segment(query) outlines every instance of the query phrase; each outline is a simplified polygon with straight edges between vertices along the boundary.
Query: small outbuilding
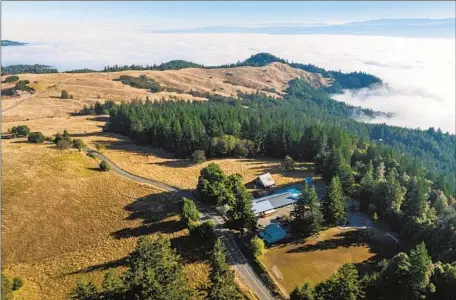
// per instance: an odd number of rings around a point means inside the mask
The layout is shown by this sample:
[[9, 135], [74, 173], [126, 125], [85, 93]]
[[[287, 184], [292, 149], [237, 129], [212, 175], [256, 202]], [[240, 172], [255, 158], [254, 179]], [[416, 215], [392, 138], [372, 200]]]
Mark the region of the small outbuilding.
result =
[[269, 224], [264, 230], [259, 233], [259, 236], [268, 244], [272, 244], [283, 239], [287, 237], [287, 232], [278, 224]]
[[255, 182], [256, 182], [256, 184], [264, 188], [268, 188], [274, 185], [275, 185], [275, 183], [273, 179], [271, 174], [269, 172], [264, 174], [263, 174], [258, 177]]

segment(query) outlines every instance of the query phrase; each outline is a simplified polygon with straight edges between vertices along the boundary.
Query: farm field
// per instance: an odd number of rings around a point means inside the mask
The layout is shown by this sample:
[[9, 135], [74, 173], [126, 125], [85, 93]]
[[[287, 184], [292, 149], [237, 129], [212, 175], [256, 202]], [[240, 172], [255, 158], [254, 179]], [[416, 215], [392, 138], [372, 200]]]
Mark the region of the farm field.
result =
[[324, 231], [320, 232], [318, 236], [309, 238], [304, 242], [294, 242], [278, 244], [267, 249], [261, 260], [264, 264], [270, 275], [279, 286], [283, 292], [288, 295], [296, 286], [301, 286], [306, 281], [314, 285], [329, 278], [334, 273], [345, 263], [352, 263], [358, 266], [361, 273], [368, 268], [371, 263], [375, 262], [384, 257], [388, 257], [394, 255], [397, 251], [396, 246], [392, 245], [390, 240], [379, 234], [375, 234], [372, 236], [365, 236], [359, 230], [353, 229], [348, 229], [344, 230], [337, 228], [331, 228]]
[[2, 270], [9, 276], [19, 276], [24, 279], [24, 286], [15, 293], [15, 299], [65, 299], [67, 294], [78, 280], [93, 280], [99, 283], [107, 269], [113, 268], [122, 269], [125, 257], [132, 251], [139, 236], [148, 234], [153, 235], [162, 233], [169, 236], [173, 244], [184, 259], [186, 275], [195, 289], [200, 291], [196, 299], [203, 297], [208, 280], [208, 263], [193, 254], [202, 251], [189, 252], [193, 245], [187, 229], [183, 228], [179, 220], [177, 203], [172, 195], [128, 181], [111, 172], [98, 172], [98, 163], [93, 159], [75, 150], [58, 151], [52, 144], [35, 145], [26, 143], [24, 139], [2, 140]]

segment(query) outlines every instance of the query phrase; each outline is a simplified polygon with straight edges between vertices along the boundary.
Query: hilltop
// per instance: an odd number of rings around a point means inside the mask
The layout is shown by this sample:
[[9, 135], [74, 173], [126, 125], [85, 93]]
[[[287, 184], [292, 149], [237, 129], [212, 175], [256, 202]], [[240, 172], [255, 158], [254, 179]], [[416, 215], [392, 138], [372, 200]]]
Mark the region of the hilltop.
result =
[[[281, 98], [290, 80], [297, 78], [302, 78], [317, 88], [331, 86], [333, 80], [329, 78], [324, 78], [321, 74], [309, 72], [291, 67], [282, 63], [273, 63], [263, 67], [243, 67], [208, 69], [192, 68], [160, 71], [156, 70], [82, 73], [75, 74], [65, 73], [35, 74], [20, 74], [20, 80], [28, 80], [31, 86], [36, 90], [36, 94], [22, 93], [19, 98], [4, 96], [2, 100], [4, 121], [23, 120], [27, 118], [37, 118], [66, 115], [80, 109], [85, 105], [94, 104], [97, 100], [110, 99], [116, 101], [130, 101], [135, 98], [148, 98], [152, 100], [164, 100], [181, 99], [195, 101], [205, 101], [204, 93], [225, 96], [236, 96], [238, 92], [247, 93], [254, 93], [258, 91], [272, 97]], [[145, 89], [134, 88], [115, 80], [124, 75], [137, 77], [144, 75], [158, 82], [162, 87], [166, 87], [167, 91], [153, 93]], [[74, 99], [63, 100], [58, 98], [63, 89], [74, 95]], [[3, 89], [13, 87], [14, 83], [3, 85]], [[7, 77], [3, 75], [2, 82]]]

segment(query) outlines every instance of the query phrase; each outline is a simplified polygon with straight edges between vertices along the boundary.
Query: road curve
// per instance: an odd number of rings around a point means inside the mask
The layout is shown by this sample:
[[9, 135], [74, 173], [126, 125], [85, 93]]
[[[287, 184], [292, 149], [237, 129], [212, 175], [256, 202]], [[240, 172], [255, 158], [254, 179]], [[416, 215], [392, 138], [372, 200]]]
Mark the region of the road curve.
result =
[[[270, 291], [257, 275], [237, 245], [230, 230], [224, 228], [224, 219], [215, 211], [197, 201], [195, 201], [204, 218], [210, 218], [214, 220], [217, 225], [215, 229], [217, 235], [224, 243], [227, 250], [227, 260], [234, 268], [236, 272], [241, 278], [245, 284], [249, 287], [260, 300], [271, 300], [276, 299], [272, 296]], [[109, 164], [111, 168], [110, 170], [123, 177], [141, 184], [145, 184], [169, 192], [174, 193], [180, 197], [185, 196], [185, 197], [194, 198], [190, 192], [183, 191], [176, 188], [157, 181], [139, 176], [131, 173], [123, 169], [118, 166], [104, 155], [93, 150], [86, 150], [86, 152], [99, 159], [104, 161]]]

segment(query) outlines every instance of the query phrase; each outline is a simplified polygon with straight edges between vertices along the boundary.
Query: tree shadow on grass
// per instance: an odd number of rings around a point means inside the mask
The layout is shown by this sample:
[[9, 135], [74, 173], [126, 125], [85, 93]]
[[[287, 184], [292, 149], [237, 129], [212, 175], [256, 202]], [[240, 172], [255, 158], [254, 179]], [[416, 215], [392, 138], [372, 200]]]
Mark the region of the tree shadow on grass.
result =
[[169, 192], [164, 192], [150, 195], [136, 199], [135, 201], [125, 206], [125, 209], [130, 213], [126, 220], [141, 220], [141, 225], [134, 227], [128, 227], [116, 231], [110, 234], [116, 239], [120, 239], [144, 236], [161, 233], [167, 235], [170, 239], [172, 247], [180, 254], [184, 262], [190, 263], [205, 260], [213, 245], [206, 240], [202, 240], [190, 235], [186, 229], [185, 223], [181, 221], [179, 216], [180, 210], [180, 198], [183, 196], [189, 196], [192, 194], [188, 191], [179, 191], [175, 193]]
[[168, 167], [173, 168], [186, 168], [191, 166], [195, 164], [189, 159], [177, 159], [175, 160], [168, 161], [153, 163], [149, 163], [155, 165]]
[[67, 275], [72, 275], [88, 273], [95, 271], [104, 271], [113, 268], [115, 268], [123, 266], [127, 266], [127, 263], [128, 257], [123, 257], [123, 258], [116, 260], [104, 263], [93, 265], [89, 267], [85, 268], [75, 271], [64, 274]]
[[[384, 233], [376, 230], [350, 230], [335, 235], [329, 239], [320, 241], [316, 243], [298, 246], [287, 251], [287, 253], [299, 253], [335, 249], [341, 247], [356, 247], [365, 246], [369, 248], [369, 252], [375, 254], [367, 260], [355, 264], [361, 276], [376, 269], [378, 262], [385, 258], [390, 258], [399, 252], [404, 250], [402, 245], [394, 243], [391, 239], [387, 238]], [[301, 244], [305, 242], [302, 240], [294, 240], [277, 246], [281, 247], [285, 247], [292, 243]]]

